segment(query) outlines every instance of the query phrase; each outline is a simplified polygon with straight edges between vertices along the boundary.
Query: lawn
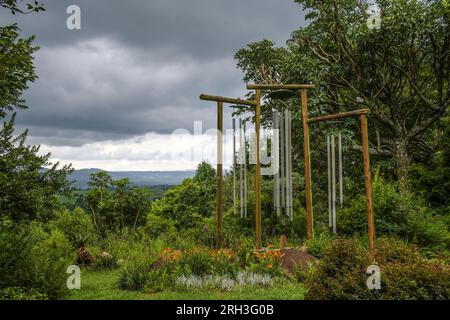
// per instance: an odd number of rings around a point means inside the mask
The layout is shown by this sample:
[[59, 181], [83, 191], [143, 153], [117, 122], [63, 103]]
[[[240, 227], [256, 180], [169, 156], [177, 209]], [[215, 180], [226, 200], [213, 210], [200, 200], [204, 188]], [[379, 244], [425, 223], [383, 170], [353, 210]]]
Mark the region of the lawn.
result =
[[154, 294], [148, 294], [118, 289], [117, 283], [119, 278], [119, 271], [93, 271], [83, 270], [81, 280], [81, 290], [72, 290], [67, 298], [71, 300], [289, 300], [302, 300], [305, 292], [303, 285], [295, 283], [289, 283], [277, 286], [267, 289], [254, 289], [250, 288], [235, 292], [224, 292], [216, 290], [207, 290], [195, 292], [185, 292], [165, 291]]

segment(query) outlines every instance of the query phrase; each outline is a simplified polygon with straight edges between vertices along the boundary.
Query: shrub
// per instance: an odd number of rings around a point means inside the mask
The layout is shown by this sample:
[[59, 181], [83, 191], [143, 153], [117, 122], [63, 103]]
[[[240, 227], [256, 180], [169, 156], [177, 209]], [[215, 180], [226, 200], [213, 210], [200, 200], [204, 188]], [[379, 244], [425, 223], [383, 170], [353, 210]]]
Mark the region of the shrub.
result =
[[[373, 191], [375, 218], [375, 222], [378, 234], [405, 234], [406, 222], [407, 213], [415, 206], [417, 201], [405, 195], [401, 195], [398, 190], [396, 184], [386, 181], [378, 172], [374, 175], [373, 184]], [[342, 209], [338, 209], [338, 232], [347, 235], [352, 236], [356, 234], [362, 235], [367, 233], [367, 209], [365, 196], [363, 194], [350, 202], [349, 206]]]
[[156, 238], [164, 234], [168, 234], [170, 235], [176, 233], [176, 229], [174, 225], [174, 222], [169, 219], [156, 215], [150, 212], [147, 216], [147, 222], [145, 227], [145, 231], [149, 237], [154, 238]]
[[[377, 242], [377, 251], [375, 257], [355, 240], [345, 240], [339, 239], [334, 241], [332, 246], [324, 252], [323, 257], [312, 272], [308, 273], [306, 277], [306, 284], [308, 291], [305, 297], [309, 299], [353, 299], [384, 299], [388, 300], [395, 299], [450, 299], [450, 270], [447, 265], [437, 261], [428, 261], [423, 259], [415, 248], [395, 239], [385, 239]], [[367, 267], [375, 263], [379, 265], [381, 270], [381, 290], [369, 290], [366, 285], [368, 276], [366, 273]]]
[[102, 252], [96, 255], [91, 267], [94, 270], [111, 270], [115, 269], [118, 265], [118, 262], [115, 257], [110, 254], [106, 252]]
[[57, 299], [64, 296], [67, 290], [66, 285], [67, 274], [66, 273], [67, 267], [73, 263], [74, 259], [72, 248], [69, 242], [60, 231], [55, 230], [45, 239], [41, 242], [36, 244], [32, 249], [32, 260], [34, 264], [34, 272], [36, 276], [36, 280], [38, 287], [43, 293], [47, 294], [50, 299]]
[[147, 282], [149, 278], [149, 273], [151, 269], [151, 265], [152, 261], [148, 255], [144, 253], [133, 252], [131, 257], [127, 260], [125, 262], [120, 274], [119, 285], [120, 289], [133, 290], [142, 290]]
[[48, 299], [47, 295], [40, 292], [33, 288], [13, 287], [8, 287], [6, 288], [0, 289], [0, 300], [46, 300]]
[[181, 258], [178, 262], [180, 267], [184, 274], [188, 274], [188, 275], [192, 274], [198, 276], [203, 276], [212, 273], [213, 258], [209, 255], [207, 250], [202, 248], [193, 248], [184, 253]]
[[260, 275], [245, 271], [237, 273], [235, 277], [231, 277], [228, 275], [220, 276], [216, 275], [212, 275], [200, 277], [192, 275], [190, 276], [181, 276], [176, 279], [176, 285], [177, 289], [189, 291], [191, 290], [206, 289], [213, 289], [225, 291], [232, 291], [241, 290], [247, 287], [257, 288], [260, 287], [269, 287], [274, 283], [274, 279], [268, 275]]
[[[124, 260], [120, 273], [119, 286], [121, 289], [132, 290], [142, 290], [150, 280], [152, 275], [151, 272], [153, 268], [153, 265], [159, 257], [159, 244], [154, 244], [152, 245], [144, 241], [138, 242], [125, 242], [119, 246], [120, 241], [116, 240], [112, 241], [114, 248], [116, 249], [112, 251], [112, 254]], [[125, 247], [122, 246], [126, 243]]]
[[[375, 174], [373, 185], [375, 220], [377, 234], [382, 235], [393, 235], [400, 236], [412, 243], [417, 244], [432, 252], [436, 252], [443, 249], [450, 248], [450, 234], [445, 217], [434, 215], [432, 211], [426, 206], [421, 198], [409, 192], [399, 193], [395, 184], [384, 180], [379, 174]], [[338, 231], [345, 235], [366, 234], [367, 230], [367, 210], [364, 196], [362, 196], [351, 202], [350, 206], [343, 209], [338, 212]]]
[[450, 248], [450, 232], [444, 220], [441, 216], [435, 216], [430, 212], [424, 209], [420, 209], [410, 213], [407, 218], [407, 238], [412, 242], [435, 252]]
[[83, 248], [88, 245], [92, 244], [95, 239], [95, 229], [91, 219], [90, 215], [86, 214], [82, 208], [76, 208], [72, 213], [66, 209], [60, 211], [56, 213], [56, 217], [50, 222], [50, 228], [56, 228], [63, 232], [65, 236], [69, 239], [72, 245], [76, 249]]
[[325, 250], [326, 250], [330, 247], [331, 247], [334, 236], [327, 232], [323, 232], [321, 233], [316, 235], [313, 239], [304, 241], [307, 248], [309, 254], [318, 258], [322, 257]]
[[7, 222], [3, 222], [0, 234], [0, 287], [20, 287], [28, 290], [34, 289], [38, 292], [44, 294], [51, 299], [57, 299], [63, 297], [66, 292], [67, 267], [73, 263], [74, 259], [74, 254], [71, 245], [65, 236], [58, 229], [47, 233], [39, 223], [17, 226], [11, 226]]

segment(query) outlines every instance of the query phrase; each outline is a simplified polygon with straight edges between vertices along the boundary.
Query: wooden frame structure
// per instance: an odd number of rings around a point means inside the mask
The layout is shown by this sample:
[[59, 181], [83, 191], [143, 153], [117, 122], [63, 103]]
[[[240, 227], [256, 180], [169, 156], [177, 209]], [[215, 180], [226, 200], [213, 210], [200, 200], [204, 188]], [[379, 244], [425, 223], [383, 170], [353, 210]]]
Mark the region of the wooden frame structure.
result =
[[[313, 224], [314, 226], [313, 217], [312, 199], [311, 182], [311, 170], [310, 147], [309, 138], [308, 115], [308, 96], [307, 92], [310, 88], [315, 90], [316, 86], [312, 84], [250, 84], [246, 86], [248, 90], [255, 90], [256, 94], [256, 99], [260, 105], [261, 91], [264, 90], [268, 91], [279, 90], [285, 90], [300, 91], [302, 111], [302, 118], [304, 133], [305, 175], [306, 207], [307, 215], [306, 219], [307, 221], [307, 235], [308, 239], [313, 239]], [[257, 204], [259, 199], [257, 198]]]
[[310, 84], [249, 84], [246, 89], [256, 91], [257, 102], [260, 104], [259, 100], [261, 95], [261, 90], [283, 90], [300, 91], [302, 120], [304, 136], [304, 152], [305, 174], [305, 183], [307, 222], [307, 238], [311, 240], [314, 236], [314, 220], [312, 200], [311, 158], [310, 147], [310, 143], [309, 124], [314, 123], [351, 117], [360, 117], [361, 121], [362, 140], [366, 198], [368, 219], [368, 237], [369, 247], [372, 251], [375, 247], [375, 230], [372, 191], [372, 180], [370, 166], [370, 160], [368, 136], [367, 116], [368, 110], [366, 109], [359, 110], [317, 117], [313, 118], [309, 118], [308, 107], [308, 89], [315, 89], [316, 85]]
[[[261, 106], [255, 100], [245, 100], [202, 94], [200, 96], [200, 100], [217, 102], [217, 157], [216, 180], [216, 242], [218, 247], [222, 246], [223, 240], [223, 196], [222, 192], [223, 188], [223, 104], [226, 103], [237, 105], [256, 107], [257, 113]], [[258, 249], [258, 232], [256, 232], [256, 246]], [[257, 168], [259, 163], [259, 157], [257, 157]], [[259, 194], [257, 190], [255, 194]], [[261, 239], [259, 234], [259, 241]], [[257, 187], [258, 183], [256, 183]]]
[[305, 191], [306, 195], [307, 229], [307, 238], [311, 240], [314, 236], [314, 221], [312, 199], [312, 188], [310, 143], [309, 124], [351, 117], [360, 117], [361, 123], [363, 156], [367, 209], [368, 215], [368, 235], [369, 247], [372, 251], [375, 247], [375, 231], [373, 205], [372, 190], [372, 176], [371, 178], [367, 117], [368, 109], [359, 110], [310, 118], [308, 112], [308, 90], [317, 88], [312, 84], [273, 84], [269, 85], [263, 84], [249, 84], [246, 89], [255, 91], [255, 100], [243, 100], [203, 94], [199, 96], [201, 100], [217, 102], [217, 128], [218, 132], [217, 155], [217, 168], [216, 215], [216, 239], [219, 246], [223, 243], [222, 227], [223, 219], [223, 203], [222, 198], [223, 176], [223, 103], [255, 107], [256, 156], [255, 174], [255, 246], [257, 250], [261, 248], [262, 241], [261, 230], [261, 179], [260, 174], [261, 170], [260, 155], [261, 98], [262, 90], [291, 90], [300, 92], [302, 121], [304, 134]]

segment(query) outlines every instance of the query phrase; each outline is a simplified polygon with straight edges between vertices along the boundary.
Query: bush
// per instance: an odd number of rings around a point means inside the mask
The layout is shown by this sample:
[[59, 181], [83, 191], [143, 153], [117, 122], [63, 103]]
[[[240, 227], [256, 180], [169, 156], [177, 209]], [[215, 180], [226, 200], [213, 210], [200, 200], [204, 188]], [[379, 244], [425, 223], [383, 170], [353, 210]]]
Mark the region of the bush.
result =
[[331, 247], [334, 236], [327, 232], [323, 232], [321, 233], [316, 235], [313, 239], [305, 241], [305, 246], [307, 247], [308, 253], [309, 254], [318, 258], [321, 258], [326, 250], [330, 247]]
[[[378, 235], [394, 235], [399, 236], [432, 252], [436, 252], [450, 247], [450, 234], [445, 217], [434, 215], [432, 211], [425, 205], [423, 200], [418, 196], [408, 192], [400, 193], [395, 184], [384, 180], [379, 174], [375, 174], [373, 185], [375, 220], [376, 230]], [[352, 202], [349, 207], [339, 210], [338, 215], [338, 232], [346, 235], [365, 235], [367, 232], [367, 211], [365, 197], [361, 196]]]
[[450, 233], [444, 219], [440, 216], [435, 216], [430, 212], [424, 209], [420, 209], [415, 212], [410, 213], [407, 218], [407, 236], [408, 240], [414, 243], [426, 248], [431, 251], [436, 252], [450, 248]]
[[[410, 198], [400, 194], [395, 183], [386, 181], [378, 172], [374, 175], [373, 184], [373, 194], [374, 202], [375, 222], [377, 233], [386, 235], [391, 234], [405, 234], [406, 228], [406, 220], [408, 212], [414, 208], [416, 203], [412, 197]], [[367, 233], [367, 208], [365, 195], [361, 195], [350, 203], [349, 206], [342, 209], [338, 209], [338, 232], [348, 236], [359, 235], [363, 235]]]
[[91, 216], [85, 213], [83, 209], [77, 207], [72, 213], [66, 209], [60, 211], [56, 213], [56, 216], [49, 224], [51, 228], [56, 228], [63, 232], [65, 236], [69, 239], [72, 245], [76, 249], [83, 248], [88, 245], [91, 245], [95, 239], [95, 228], [92, 222]]
[[147, 222], [145, 227], [145, 231], [149, 237], [154, 238], [156, 238], [164, 234], [171, 235], [176, 233], [176, 229], [174, 225], [173, 221], [170, 220], [154, 214], [150, 212], [147, 216]]
[[40, 292], [33, 288], [12, 287], [8, 287], [6, 288], [0, 289], [0, 300], [46, 300], [48, 299], [47, 295], [44, 294]]
[[181, 269], [184, 273], [188, 275], [192, 274], [198, 276], [203, 276], [212, 273], [213, 260], [206, 249], [198, 248], [193, 248], [183, 254], [178, 262]]
[[[160, 252], [158, 248], [158, 244], [152, 245], [143, 241], [131, 243], [124, 242], [119, 246], [120, 241], [115, 240], [113, 241], [115, 249], [111, 252], [124, 260], [120, 273], [119, 286], [121, 289], [132, 290], [142, 290], [150, 280], [152, 275], [151, 272], [153, 268], [153, 264], [157, 261]], [[123, 243], [126, 244], [123, 248]]]
[[102, 252], [96, 255], [91, 267], [94, 270], [111, 270], [115, 269], [118, 265], [118, 262], [115, 257], [110, 254], [106, 252]]
[[[353, 300], [360, 299], [364, 300], [375, 299], [391, 300], [400, 299], [450, 299], [450, 268], [441, 262], [423, 260], [416, 249], [396, 239], [385, 239], [377, 242], [377, 252], [375, 257], [355, 240], [345, 240], [339, 239], [334, 241], [332, 246], [326, 250], [323, 257], [312, 272], [308, 273], [306, 277], [306, 284], [308, 291], [305, 298], [317, 300], [332, 299], [345, 300], [349, 299]], [[366, 283], [369, 276], [366, 273], [367, 267], [374, 264], [379, 264], [381, 271], [381, 290], [368, 290]]]
[[46, 295], [50, 299], [57, 299], [63, 297], [67, 291], [66, 284], [67, 275], [66, 272], [68, 266], [74, 263], [74, 253], [68, 240], [60, 230], [54, 230], [50, 232], [46, 232], [40, 224], [34, 224], [18, 226], [14, 226], [4, 221], [2, 224], [2, 230], [0, 233], [0, 287], [20, 287], [26, 289], [34, 289], [38, 292]]

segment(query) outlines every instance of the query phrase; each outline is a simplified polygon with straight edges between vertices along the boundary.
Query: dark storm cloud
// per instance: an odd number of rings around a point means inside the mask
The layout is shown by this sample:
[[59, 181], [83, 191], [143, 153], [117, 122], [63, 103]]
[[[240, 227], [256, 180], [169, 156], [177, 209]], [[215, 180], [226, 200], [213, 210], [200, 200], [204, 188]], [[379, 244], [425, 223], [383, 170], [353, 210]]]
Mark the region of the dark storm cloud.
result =
[[[133, 1], [105, 0], [75, 1], [49, 0], [44, 2], [48, 11], [44, 13], [13, 17], [3, 10], [0, 14], [0, 24], [6, 24], [16, 20], [25, 34], [37, 34], [36, 44], [42, 47], [36, 58], [37, 73], [40, 77], [25, 95], [31, 108], [18, 114], [18, 126], [31, 128], [30, 134], [37, 143], [57, 145], [82, 145], [88, 142], [126, 138], [148, 132], [169, 133], [178, 128], [192, 129], [194, 120], [203, 120], [205, 129], [214, 125], [215, 109], [212, 105], [197, 100], [200, 92], [236, 96], [244, 94], [240, 71], [236, 69], [233, 55], [240, 48], [251, 42], [268, 38], [282, 45], [293, 30], [305, 23], [301, 8], [291, 0], [167, 0]], [[66, 7], [72, 4], [80, 5], [82, 12], [82, 30], [70, 31], [66, 29]]]

